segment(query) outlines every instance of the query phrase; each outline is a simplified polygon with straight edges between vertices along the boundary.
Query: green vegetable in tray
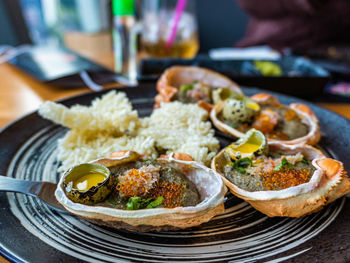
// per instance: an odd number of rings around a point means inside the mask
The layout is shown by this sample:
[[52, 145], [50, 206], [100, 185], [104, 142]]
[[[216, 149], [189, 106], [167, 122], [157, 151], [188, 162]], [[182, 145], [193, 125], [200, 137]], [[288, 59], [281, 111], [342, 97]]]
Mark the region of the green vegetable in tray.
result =
[[278, 64], [272, 62], [266, 61], [254, 61], [254, 65], [256, 69], [258, 69], [263, 76], [282, 76], [283, 74], [283, 72], [281, 68]]

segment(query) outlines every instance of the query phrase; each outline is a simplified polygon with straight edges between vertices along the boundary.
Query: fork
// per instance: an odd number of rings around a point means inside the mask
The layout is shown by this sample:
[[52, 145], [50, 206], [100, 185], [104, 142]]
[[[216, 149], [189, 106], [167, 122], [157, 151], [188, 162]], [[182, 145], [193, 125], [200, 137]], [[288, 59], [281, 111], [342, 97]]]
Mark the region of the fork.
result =
[[38, 198], [44, 202], [50, 207], [55, 210], [62, 213], [69, 213], [62, 205], [58, 203], [55, 197], [54, 193], [57, 187], [57, 184], [49, 182], [32, 181], [16, 179], [0, 175], [0, 191], [7, 192], [13, 192], [20, 193], [32, 196]]

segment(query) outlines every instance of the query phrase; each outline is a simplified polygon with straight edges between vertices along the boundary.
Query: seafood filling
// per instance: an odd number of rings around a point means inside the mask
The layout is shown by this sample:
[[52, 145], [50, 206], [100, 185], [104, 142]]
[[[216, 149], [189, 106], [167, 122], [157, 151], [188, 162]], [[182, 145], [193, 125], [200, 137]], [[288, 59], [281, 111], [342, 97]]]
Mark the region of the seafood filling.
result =
[[227, 179], [242, 189], [253, 192], [254, 191], [276, 190], [280, 190], [306, 183], [310, 180], [315, 170], [315, 169], [305, 157], [300, 152], [295, 155], [284, 155], [280, 153], [271, 153], [267, 156], [259, 156], [251, 159], [247, 158], [237, 160], [233, 160], [228, 156], [227, 164], [224, 168], [224, 174]]
[[172, 208], [180, 206], [196, 206], [200, 201], [200, 196], [194, 184], [188, 180], [186, 176], [171, 166], [158, 163], [156, 160], [148, 160], [146, 161], [139, 161], [126, 164], [111, 168], [112, 177], [115, 182], [111, 196], [105, 201], [105, 205], [120, 209], [132, 210], [141, 209], [154, 208], [159, 207]]
[[178, 95], [178, 98], [174, 98], [181, 102], [186, 103], [195, 103], [201, 100], [206, 102], [211, 103], [211, 89], [209, 86], [202, 82], [194, 81], [193, 83], [182, 85], [180, 87]]
[[301, 118], [296, 111], [276, 102], [272, 102], [268, 104], [260, 106], [260, 110], [252, 110], [252, 105], [243, 103], [243, 100], [240, 104], [227, 100], [224, 105], [223, 110], [218, 116], [221, 121], [234, 128], [244, 133], [251, 128], [254, 128], [261, 131], [269, 138], [283, 140], [291, 140], [305, 136], [308, 134], [308, 126], [302, 122]]

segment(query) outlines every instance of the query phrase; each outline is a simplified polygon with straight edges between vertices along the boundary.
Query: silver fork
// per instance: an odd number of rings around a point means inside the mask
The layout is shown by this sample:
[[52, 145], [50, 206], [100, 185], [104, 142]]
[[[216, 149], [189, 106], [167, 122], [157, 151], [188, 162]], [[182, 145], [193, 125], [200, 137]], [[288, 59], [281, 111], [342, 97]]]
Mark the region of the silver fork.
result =
[[0, 175], [0, 191], [9, 192], [13, 192], [20, 193], [32, 196], [38, 198], [55, 210], [62, 213], [69, 213], [62, 205], [58, 203], [55, 197], [54, 193], [57, 187], [57, 184], [49, 182], [44, 182], [32, 181], [16, 179]]

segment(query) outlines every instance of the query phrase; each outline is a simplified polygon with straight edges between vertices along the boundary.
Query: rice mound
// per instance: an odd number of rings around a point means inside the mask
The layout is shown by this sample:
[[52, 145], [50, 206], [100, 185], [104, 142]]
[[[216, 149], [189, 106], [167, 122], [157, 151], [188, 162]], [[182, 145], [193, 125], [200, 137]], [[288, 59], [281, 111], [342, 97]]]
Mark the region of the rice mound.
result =
[[183, 152], [188, 154], [198, 161], [209, 164], [211, 159], [214, 157], [219, 148], [218, 140], [214, 136], [214, 131], [212, 128], [211, 123], [207, 121], [208, 115], [206, 111], [194, 104], [183, 104], [179, 102], [174, 102], [170, 103], [162, 103], [160, 108], [153, 111], [151, 116], [143, 120], [143, 127], [138, 134], [147, 137], [151, 137], [155, 138], [155, 146], [157, 149], [166, 150], [167, 153], [172, 152]]
[[179, 102], [165, 103], [158, 109], [154, 110], [151, 116], [143, 119], [138, 117], [137, 111], [132, 109], [132, 105], [123, 92], [110, 91], [100, 98], [95, 99], [90, 106], [75, 105], [70, 108], [55, 102], [45, 102], [39, 109], [39, 114], [43, 117], [71, 129], [58, 142], [58, 160], [62, 162], [59, 171], [64, 171], [78, 164], [91, 161], [99, 158], [108, 156], [115, 151], [124, 150], [133, 150], [141, 154], [145, 154], [155, 158], [161, 154], [175, 151], [189, 154], [196, 160], [209, 165], [210, 161], [219, 149], [219, 142], [214, 136], [211, 123], [207, 121], [208, 113], [194, 104], [183, 104]]
[[126, 131], [131, 132], [135, 131], [140, 122], [138, 115], [136, 110], [132, 110], [132, 106], [125, 93], [121, 92], [116, 93], [115, 91], [111, 91], [100, 98], [95, 99], [90, 106], [75, 105], [70, 108], [58, 103], [48, 101], [41, 105], [39, 109], [39, 114], [43, 117], [63, 126], [71, 129], [88, 130], [92, 132], [103, 131], [115, 135], [123, 135]]

